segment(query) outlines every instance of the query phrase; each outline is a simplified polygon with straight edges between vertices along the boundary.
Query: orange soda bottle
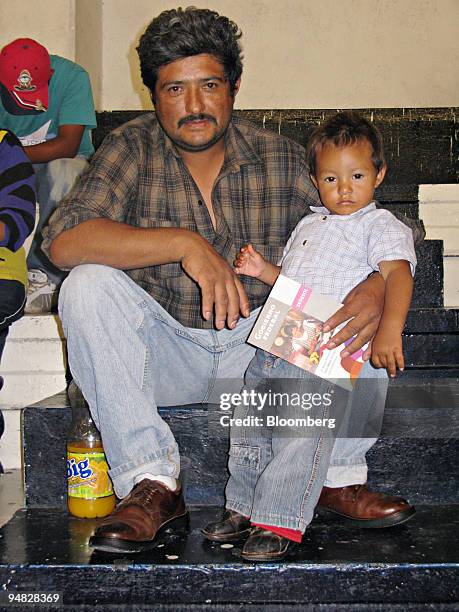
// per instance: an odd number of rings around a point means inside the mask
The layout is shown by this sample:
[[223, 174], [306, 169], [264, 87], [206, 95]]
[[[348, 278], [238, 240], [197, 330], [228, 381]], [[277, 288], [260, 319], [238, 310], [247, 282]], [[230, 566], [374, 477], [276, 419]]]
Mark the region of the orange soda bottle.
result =
[[71, 514], [80, 518], [92, 518], [106, 516], [112, 512], [115, 506], [115, 497], [112, 484], [108, 474], [108, 467], [105, 456], [100, 435], [91, 417], [89, 408], [80, 391], [73, 381], [70, 384], [68, 393], [72, 410], [72, 421], [67, 440], [67, 472], [68, 494], [68, 509]]

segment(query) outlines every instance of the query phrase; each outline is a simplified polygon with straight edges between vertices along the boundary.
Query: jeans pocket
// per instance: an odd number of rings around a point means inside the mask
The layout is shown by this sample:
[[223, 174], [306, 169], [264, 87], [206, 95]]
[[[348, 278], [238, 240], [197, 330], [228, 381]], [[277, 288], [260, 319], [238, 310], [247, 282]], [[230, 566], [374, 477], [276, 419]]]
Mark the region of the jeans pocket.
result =
[[230, 460], [234, 465], [254, 470], [257, 470], [260, 462], [260, 448], [241, 444], [231, 444], [229, 452]]

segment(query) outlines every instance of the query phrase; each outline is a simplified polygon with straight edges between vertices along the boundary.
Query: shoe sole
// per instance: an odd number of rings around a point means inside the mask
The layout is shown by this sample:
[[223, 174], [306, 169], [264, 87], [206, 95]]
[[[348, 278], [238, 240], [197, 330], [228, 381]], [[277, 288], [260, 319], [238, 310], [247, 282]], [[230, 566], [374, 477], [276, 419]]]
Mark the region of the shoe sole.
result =
[[343, 523], [348, 525], [357, 526], [361, 528], [385, 528], [395, 526], [403, 523], [411, 519], [417, 511], [412, 507], [381, 519], [359, 519], [351, 517], [329, 508], [323, 507], [319, 507], [315, 509], [319, 515], [323, 515], [325, 516], [330, 513], [337, 515], [343, 518]]
[[217, 535], [208, 533], [203, 529], [201, 529], [201, 532], [207, 540], [216, 542], [221, 543], [232, 542], [247, 539], [250, 533], [251, 527], [246, 530], [242, 531], [231, 534]]
[[287, 555], [289, 551], [290, 547], [290, 543], [284, 551], [278, 553], [264, 554], [265, 555], [259, 554], [255, 554], [245, 553], [241, 552], [241, 555], [244, 560], [258, 562], [282, 561]]
[[172, 528], [177, 530], [184, 529], [188, 529], [190, 520], [189, 512], [169, 520], [160, 527], [155, 535], [154, 539], [150, 541], [139, 542], [130, 540], [125, 540], [113, 538], [108, 538], [100, 536], [92, 536], [89, 540], [89, 547], [106, 552], [117, 553], [134, 554], [155, 548], [160, 542], [161, 535], [167, 530]]

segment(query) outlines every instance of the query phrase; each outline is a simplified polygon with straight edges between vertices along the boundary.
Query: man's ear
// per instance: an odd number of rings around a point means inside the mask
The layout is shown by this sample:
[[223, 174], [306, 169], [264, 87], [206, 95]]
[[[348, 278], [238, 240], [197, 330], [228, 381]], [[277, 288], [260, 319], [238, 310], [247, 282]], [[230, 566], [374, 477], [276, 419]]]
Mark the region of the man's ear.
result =
[[387, 167], [385, 163], [381, 168], [377, 174], [375, 184], [375, 188], [379, 186], [383, 181], [384, 180], [387, 169]]
[[241, 78], [239, 78], [236, 82], [233, 89], [232, 95], [233, 99], [235, 98], [240, 88]]
[[312, 174], [309, 175], [312, 182], [316, 188], [317, 189], [318, 189], [318, 185], [316, 177]]

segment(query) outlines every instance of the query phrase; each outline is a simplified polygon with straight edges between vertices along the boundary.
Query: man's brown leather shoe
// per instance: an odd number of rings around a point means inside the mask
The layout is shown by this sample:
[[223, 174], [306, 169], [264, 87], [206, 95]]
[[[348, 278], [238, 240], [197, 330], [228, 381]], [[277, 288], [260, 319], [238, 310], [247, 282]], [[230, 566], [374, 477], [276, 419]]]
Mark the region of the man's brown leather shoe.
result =
[[167, 528], [188, 525], [189, 518], [184, 501], [181, 486], [175, 492], [169, 489], [160, 482], [144, 479], [134, 487], [130, 494], [122, 500], [111, 514], [103, 520], [89, 541], [89, 545], [99, 550], [110, 552], [135, 553], [155, 547], [158, 542], [158, 535]]
[[206, 527], [201, 530], [204, 536], [209, 540], [219, 542], [229, 542], [239, 540], [249, 536], [251, 526], [250, 519], [232, 510], [226, 510], [221, 520], [217, 522], [209, 523]]
[[404, 498], [369, 491], [365, 485], [353, 485], [344, 487], [336, 488], [323, 487], [316, 509], [321, 509], [338, 514], [346, 518], [348, 523], [368, 528], [382, 528], [400, 524], [410, 519], [415, 513], [415, 509]]

